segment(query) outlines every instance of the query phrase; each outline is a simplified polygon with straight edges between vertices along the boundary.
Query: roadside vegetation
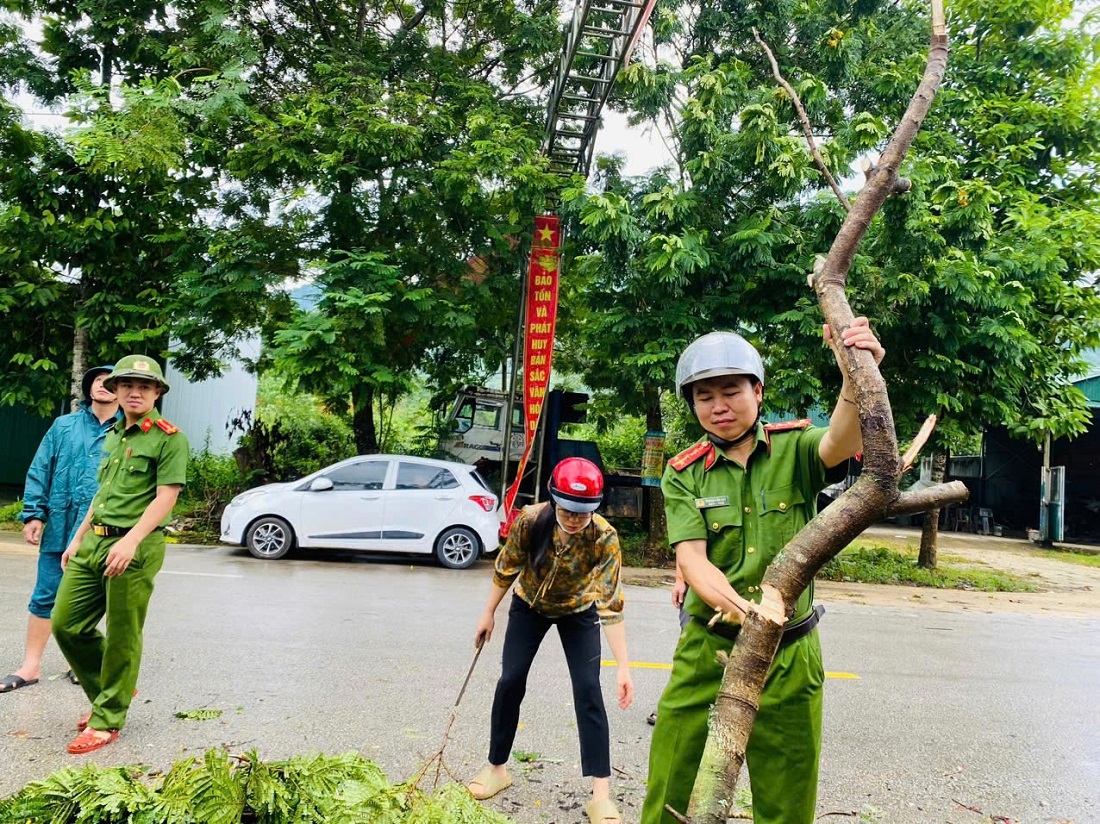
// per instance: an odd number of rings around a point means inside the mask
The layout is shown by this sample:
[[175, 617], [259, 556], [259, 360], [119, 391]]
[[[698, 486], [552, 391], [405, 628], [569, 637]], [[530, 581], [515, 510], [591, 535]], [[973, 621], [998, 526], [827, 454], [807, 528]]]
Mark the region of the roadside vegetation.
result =
[[[1033, 592], [1039, 589], [1026, 579], [1000, 570], [977, 567], [959, 556], [941, 555], [936, 569], [924, 569], [916, 566], [917, 548], [898, 549], [878, 544], [855, 542], [827, 564], [818, 575], [816, 579], [852, 583], [898, 585], [991, 592]], [[619, 520], [614, 523], [620, 535], [625, 566], [658, 566], [646, 551], [644, 529], [640, 522]], [[1100, 560], [1100, 556], [1081, 556], [1090, 560]], [[1071, 553], [1056, 553], [1061, 556]]]
[[823, 567], [817, 578], [823, 580], [858, 583], [905, 585], [945, 589], [959, 589], [989, 592], [1036, 592], [1038, 587], [1022, 578], [999, 570], [976, 568], [967, 564], [964, 559], [951, 556], [940, 556], [938, 566], [932, 569], [916, 567], [917, 550], [899, 550], [884, 546], [857, 542], [851, 545]]
[[16, 501], [0, 506], [0, 530], [8, 530], [21, 529], [21, 525], [18, 516], [22, 509], [22, 500], [16, 500]]
[[1088, 553], [1063, 550], [1055, 550], [1048, 553], [1044, 556], [1069, 563], [1096, 568], [1100, 568], [1100, 553]]

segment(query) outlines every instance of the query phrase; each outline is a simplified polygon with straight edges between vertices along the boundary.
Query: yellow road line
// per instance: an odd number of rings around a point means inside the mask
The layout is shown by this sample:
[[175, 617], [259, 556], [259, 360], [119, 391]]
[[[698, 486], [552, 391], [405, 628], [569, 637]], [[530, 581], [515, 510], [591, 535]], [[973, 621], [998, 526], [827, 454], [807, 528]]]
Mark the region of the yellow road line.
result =
[[[630, 664], [630, 668], [666, 670], [671, 670], [672, 666], [669, 662], [639, 662], [635, 661]], [[824, 674], [826, 678], [850, 680], [859, 680], [861, 677], [853, 673], [828, 671]], [[602, 660], [601, 665], [607, 667], [616, 666], [615, 660]]]

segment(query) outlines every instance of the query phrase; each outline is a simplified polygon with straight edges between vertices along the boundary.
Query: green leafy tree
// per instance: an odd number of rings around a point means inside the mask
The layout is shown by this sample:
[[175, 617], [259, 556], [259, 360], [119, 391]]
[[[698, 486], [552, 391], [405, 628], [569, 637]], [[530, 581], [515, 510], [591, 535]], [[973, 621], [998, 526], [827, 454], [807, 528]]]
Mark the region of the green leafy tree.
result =
[[228, 171], [254, 202], [280, 204], [274, 222], [297, 237], [303, 277], [314, 280], [324, 293], [320, 302], [273, 336], [273, 362], [308, 389], [331, 399], [333, 409], [350, 409], [358, 450], [377, 451], [376, 406], [405, 390], [415, 369], [434, 375], [498, 368], [507, 353], [517, 294], [517, 270], [526, 231], [554, 183], [539, 155], [541, 107], [520, 89], [533, 72], [546, 71], [556, 53], [558, 26], [552, 4], [476, 2], [395, 6], [384, 3], [292, 2], [261, 10], [252, 3], [229, 4], [226, 23], [258, 45], [249, 80], [252, 116], [229, 156]]
[[61, 4], [32, 2], [11, 5], [24, 21], [44, 19], [42, 41], [33, 49], [17, 26], [0, 27], [0, 91], [27, 91], [38, 105], [55, 105], [65, 110], [69, 125], [53, 132], [29, 127], [9, 101], [0, 102], [0, 256], [5, 274], [0, 283], [0, 313], [13, 333], [0, 341], [1, 403], [23, 404], [44, 414], [54, 409], [68, 382], [74, 397], [86, 364], [110, 362], [128, 349], [166, 356], [171, 338], [180, 340], [187, 351], [175, 361], [201, 377], [219, 370], [221, 355], [232, 353], [234, 339], [263, 324], [279, 304], [270, 302], [269, 285], [297, 269], [285, 264], [285, 250], [267, 238], [259, 250], [247, 243], [259, 233], [227, 210], [225, 219], [209, 218], [221, 197], [212, 172], [220, 164], [227, 127], [241, 111], [240, 42], [206, 53], [224, 62], [220, 72], [195, 66], [182, 33], [209, 23], [205, 10], [161, 4]]
[[[830, 402], [837, 384], [836, 364], [820, 339], [821, 314], [804, 284], [817, 256], [826, 252], [846, 212], [812, 159], [792, 99], [777, 83], [753, 28], [773, 47], [779, 66], [801, 99], [826, 167], [842, 182], [860, 157], [874, 158], [900, 117], [922, 63], [926, 28], [923, 11], [912, 4], [813, 2], [765, 9], [704, 2], [659, 8], [654, 29], [662, 60], [634, 63], [620, 78], [620, 103], [636, 122], [662, 126], [674, 156], [669, 168], [626, 186], [609, 177], [603, 190], [575, 198], [584, 253], [599, 258], [582, 264], [594, 292], [621, 298], [620, 316], [644, 312], [648, 318], [629, 318], [634, 329], [661, 318], [640, 336], [625, 335], [618, 361], [648, 358], [652, 370], [642, 381], [667, 387], [671, 360], [698, 331], [724, 327], [745, 333], [764, 352], [768, 369], [765, 403], [796, 412]], [[848, 276], [857, 311], [870, 316], [889, 353], [883, 367], [900, 432], [914, 433], [925, 414], [941, 415], [940, 450], [987, 426], [1005, 423], [1019, 433], [1079, 434], [1088, 418], [1083, 399], [1067, 382], [1079, 369], [1079, 351], [1098, 340], [1100, 309], [1090, 275], [1100, 266], [1096, 232], [1097, 113], [1095, 20], [1069, 26], [1070, 3], [969, 1], [952, 5], [953, 68], [902, 172], [913, 181], [913, 192], [891, 200], [873, 224]], [[608, 327], [579, 325], [577, 348], [599, 352]], [[636, 252], [627, 260], [606, 243], [608, 230]], [[652, 308], [637, 303], [648, 276]], [[632, 269], [641, 272], [639, 287], [622, 288]], [[672, 287], [663, 271], [676, 271], [682, 281]], [[599, 367], [584, 377], [601, 386]]]

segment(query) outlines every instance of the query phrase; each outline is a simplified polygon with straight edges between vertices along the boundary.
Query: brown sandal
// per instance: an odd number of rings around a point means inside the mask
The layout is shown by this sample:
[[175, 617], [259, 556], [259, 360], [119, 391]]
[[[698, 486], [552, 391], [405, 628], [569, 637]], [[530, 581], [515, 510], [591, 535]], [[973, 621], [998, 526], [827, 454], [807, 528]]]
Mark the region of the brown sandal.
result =
[[[466, 786], [476, 800], [488, 800], [512, 785], [512, 778], [509, 773], [502, 779], [493, 772], [491, 766], [487, 766]], [[480, 790], [472, 789], [475, 784], [481, 786]]]
[[620, 812], [614, 802], [609, 799], [591, 800], [585, 808], [590, 824], [603, 824], [607, 821], [612, 821], [616, 824], [622, 824], [622, 820]]

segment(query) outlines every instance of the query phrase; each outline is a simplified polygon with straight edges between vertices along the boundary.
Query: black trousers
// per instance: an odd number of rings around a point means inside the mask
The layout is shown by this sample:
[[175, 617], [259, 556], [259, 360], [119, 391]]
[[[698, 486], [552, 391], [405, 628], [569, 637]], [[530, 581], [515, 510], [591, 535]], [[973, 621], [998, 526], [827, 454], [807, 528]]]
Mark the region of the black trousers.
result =
[[600, 685], [601, 650], [599, 621], [595, 605], [583, 612], [552, 619], [533, 609], [519, 597], [513, 595], [503, 649], [501, 676], [497, 684], [492, 711], [489, 762], [495, 765], [505, 764], [510, 757], [531, 665], [543, 639], [552, 625], [556, 624], [570, 673], [580, 744], [583, 775], [601, 778], [610, 776], [609, 726]]

